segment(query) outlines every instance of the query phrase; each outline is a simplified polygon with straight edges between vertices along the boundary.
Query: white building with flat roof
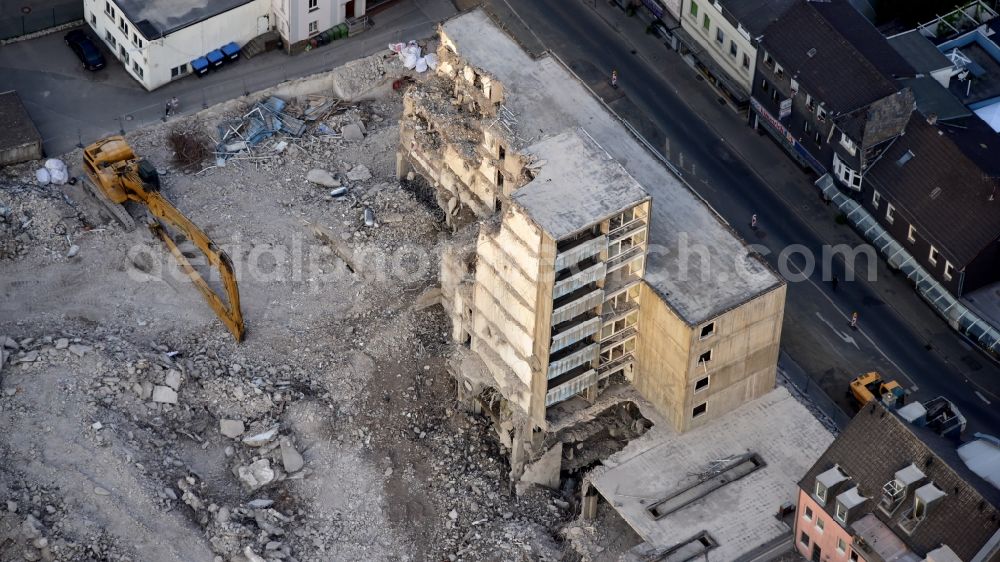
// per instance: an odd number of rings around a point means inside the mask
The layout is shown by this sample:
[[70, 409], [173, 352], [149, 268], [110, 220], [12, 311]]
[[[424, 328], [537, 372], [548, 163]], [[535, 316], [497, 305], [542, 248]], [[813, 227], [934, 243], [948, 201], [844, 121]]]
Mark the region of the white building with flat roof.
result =
[[84, 0], [85, 19], [94, 32], [121, 62], [130, 74], [149, 91], [191, 73], [193, 61], [231, 42], [241, 45], [272, 29], [271, 0], [174, 0], [170, 2], [134, 0]]

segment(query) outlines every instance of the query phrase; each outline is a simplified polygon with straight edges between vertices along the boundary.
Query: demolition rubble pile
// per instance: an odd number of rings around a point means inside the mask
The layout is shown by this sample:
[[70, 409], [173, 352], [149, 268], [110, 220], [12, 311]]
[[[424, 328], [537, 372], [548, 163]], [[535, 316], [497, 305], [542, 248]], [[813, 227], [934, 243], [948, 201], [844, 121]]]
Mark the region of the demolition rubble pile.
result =
[[[508, 467], [486, 420], [460, 409], [446, 366], [452, 347], [436, 291], [439, 252], [450, 236], [435, 205], [421, 196], [427, 186], [394, 178], [401, 99], [384, 67], [398, 56], [393, 53], [342, 69], [345, 80], [314, 94], [282, 97], [293, 117], [335, 99], [299, 137], [278, 131], [249, 151], [234, 152], [221, 166], [211, 158], [193, 172], [174, 165], [167, 138], [175, 122], [128, 134], [126, 139], [135, 152], [158, 166], [164, 194], [229, 253], [236, 263], [247, 330], [246, 342], [235, 344], [184, 277], [170, 276], [176, 264], [143, 228], [126, 233], [75, 185], [39, 186], [34, 175], [41, 161], [0, 170], [0, 291], [0, 493], [0, 560], [224, 561], [228, 562], [366, 560], [519, 560], [560, 559], [559, 528], [574, 515], [572, 492], [534, 490], [517, 498], [507, 480]], [[247, 114], [270, 94], [213, 107], [181, 124], [218, 141], [218, 124]], [[62, 156], [70, 176], [79, 176], [80, 151]], [[364, 101], [346, 101], [346, 91], [370, 92]]]

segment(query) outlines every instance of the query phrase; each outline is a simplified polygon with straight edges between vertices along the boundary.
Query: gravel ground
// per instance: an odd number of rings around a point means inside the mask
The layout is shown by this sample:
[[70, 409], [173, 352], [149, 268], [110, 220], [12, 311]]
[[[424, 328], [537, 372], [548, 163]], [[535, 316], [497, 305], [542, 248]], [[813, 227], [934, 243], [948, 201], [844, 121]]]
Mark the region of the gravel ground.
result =
[[[126, 140], [161, 170], [164, 194], [230, 254], [236, 265], [247, 337], [237, 345], [166, 251], [143, 227], [126, 233], [77, 185], [39, 187], [33, 183], [37, 162], [0, 170], [0, 469], [0, 560], [121, 561], [541, 560], [567, 560], [559, 530], [573, 515], [568, 493], [535, 490], [517, 499], [506, 484], [508, 467], [485, 420], [460, 409], [445, 365], [451, 351], [445, 314], [427, 298], [437, 281], [438, 252], [450, 237], [439, 212], [417, 199], [413, 186], [394, 178], [401, 98], [389, 85], [403, 71], [380, 55], [334, 74], [334, 85], [317, 93], [354, 92], [362, 99], [324, 121], [332, 132], [354, 123], [365, 132], [364, 140], [348, 141], [336, 134], [270, 139], [257, 148], [258, 160], [232, 159], [224, 166], [184, 172], [175, 164], [166, 139], [174, 126], [215, 135], [218, 121], [244, 114], [259, 95], [214, 107], [188, 119], [132, 133]], [[337, 198], [305, 178], [312, 169], [323, 169], [351, 186], [347, 197]], [[80, 152], [62, 157], [79, 176]], [[365, 226], [365, 208], [373, 210], [377, 226]], [[279, 155], [273, 148], [280, 139], [290, 143]]]

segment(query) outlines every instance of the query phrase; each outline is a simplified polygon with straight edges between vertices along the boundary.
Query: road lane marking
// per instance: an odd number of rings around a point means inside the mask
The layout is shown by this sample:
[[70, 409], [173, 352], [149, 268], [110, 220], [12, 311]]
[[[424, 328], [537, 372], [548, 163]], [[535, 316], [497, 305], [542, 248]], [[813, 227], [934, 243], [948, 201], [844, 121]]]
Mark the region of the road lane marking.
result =
[[860, 351], [860, 348], [856, 341], [853, 337], [846, 333], [840, 331], [835, 328], [833, 324], [820, 314], [817, 310], [815, 313], [819, 320], [826, 324], [832, 331], [846, 343], [849, 343], [853, 345]]
[[[914, 391], [918, 388], [913, 378], [908, 375], [898, 364], [885, 353], [863, 329], [859, 327], [857, 330], [885, 360], [892, 364], [899, 374], [907, 379]], [[807, 281], [816, 288], [820, 295], [827, 300], [837, 313], [841, 315], [845, 321], [849, 321], [849, 316], [841, 310], [839, 306], [824, 292], [820, 286], [804, 273], [791, 259], [786, 262], [792, 268]]]
[[974, 392], [977, 396], [979, 398], [987, 405], [990, 405], [991, 403], [986, 397], [977, 390], [974, 390]]

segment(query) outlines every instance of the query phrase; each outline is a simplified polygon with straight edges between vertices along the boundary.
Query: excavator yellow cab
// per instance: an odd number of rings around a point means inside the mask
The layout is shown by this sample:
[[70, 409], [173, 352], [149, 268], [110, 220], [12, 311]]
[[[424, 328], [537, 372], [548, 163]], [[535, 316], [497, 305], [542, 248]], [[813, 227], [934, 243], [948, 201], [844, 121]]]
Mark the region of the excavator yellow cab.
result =
[[[138, 158], [122, 136], [112, 136], [93, 143], [83, 150], [83, 168], [90, 182], [84, 181], [85, 187], [127, 228], [135, 228], [134, 219], [121, 205], [129, 200], [145, 207], [151, 217], [149, 228], [167, 247], [212, 308], [238, 341], [244, 338], [244, 325], [240, 306], [238, 286], [231, 259], [200, 229], [159, 193], [160, 183], [156, 168], [151, 162]], [[167, 231], [165, 225], [178, 230], [204, 254], [209, 265], [218, 269], [226, 297], [225, 301], [214, 291], [181, 251]]]
[[850, 382], [850, 392], [859, 406], [863, 407], [877, 397], [887, 408], [895, 408], [903, 405], [905, 398], [905, 391], [897, 381], [884, 381], [878, 372], [873, 371], [862, 374]]

